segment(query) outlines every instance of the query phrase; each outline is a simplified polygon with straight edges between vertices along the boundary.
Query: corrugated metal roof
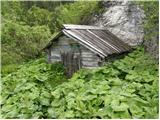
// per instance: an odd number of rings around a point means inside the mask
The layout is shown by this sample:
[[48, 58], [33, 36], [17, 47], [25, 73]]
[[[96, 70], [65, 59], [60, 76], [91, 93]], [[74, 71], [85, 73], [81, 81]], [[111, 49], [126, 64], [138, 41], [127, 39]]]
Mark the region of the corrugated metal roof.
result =
[[[113, 34], [107, 30], [107, 29], [95, 26], [77, 25], [63, 25], [64, 28], [62, 30], [63, 33], [67, 36], [72, 38], [92, 51], [98, 54], [102, 57], [105, 57], [111, 54], [117, 53], [121, 53], [127, 51], [128, 51], [132, 48], [126, 43], [125, 43]], [[51, 42], [45, 47], [47, 48], [53, 43]]]

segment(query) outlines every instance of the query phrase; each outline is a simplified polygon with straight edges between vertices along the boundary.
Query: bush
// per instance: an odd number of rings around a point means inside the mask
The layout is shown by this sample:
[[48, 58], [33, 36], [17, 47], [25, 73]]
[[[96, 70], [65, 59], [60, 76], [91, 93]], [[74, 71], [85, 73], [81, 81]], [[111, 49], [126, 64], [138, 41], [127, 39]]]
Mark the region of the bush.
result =
[[[52, 28], [56, 28], [56, 30], [59, 30], [62, 26], [62, 24], [84, 24], [90, 20], [93, 14], [100, 12], [102, 9], [98, 1], [87, 1], [89, 2], [83, 1], [78, 1], [73, 3], [62, 5], [60, 6], [55, 9], [54, 16], [52, 20], [52, 24], [53, 24], [56, 26]], [[54, 31], [53, 29], [52, 31]]]
[[27, 17], [23, 20], [25, 21], [27, 25], [33, 26], [40, 25], [40, 26], [43, 25], [49, 26], [50, 23], [53, 16], [52, 12], [48, 11], [49, 10], [44, 9], [34, 6], [33, 6], [27, 11], [26, 16]]
[[21, 63], [29, 59], [34, 58], [38, 55], [41, 50], [45, 45], [48, 42], [49, 38], [51, 35], [49, 28], [45, 26], [39, 26], [31, 27], [27, 25], [23, 25], [10, 21], [5, 20], [2, 27], [2, 49], [2, 64], [4, 65], [8, 64]]
[[1, 71], [2, 76], [3, 75], [2, 77], [15, 71], [18, 69], [18, 65], [14, 64], [10, 64], [8, 65], [2, 66]]

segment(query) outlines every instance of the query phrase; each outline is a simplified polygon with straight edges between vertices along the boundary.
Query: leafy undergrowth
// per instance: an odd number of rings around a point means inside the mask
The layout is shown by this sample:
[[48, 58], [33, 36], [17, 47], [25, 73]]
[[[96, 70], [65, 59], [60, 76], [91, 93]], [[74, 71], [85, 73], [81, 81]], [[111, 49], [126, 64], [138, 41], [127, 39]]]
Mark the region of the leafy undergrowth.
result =
[[[153, 118], [158, 118], [158, 66], [148, 55], [144, 54], [143, 48], [139, 48], [128, 55], [123, 59], [117, 60], [114, 62], [101, 68], [92, 70], [83, 70], [83, 69], [76, 73], [74, 75], [70, 80], [59, 85], [55, 87], [55, 83], [54, 79], [62, 79], [61, 75], [58, 74], [59, 78], [53, 78], [49, 65], [43, 63], [39, 64], [38, 62], [33, 64], [29, 64], [24, 66], [15, 73], [13, 73], [4, 78], [3, 77], [2, 108], [2, 117], [5, 118], [87, 118]], [[58, 66], [57, 70], [61, 70]], [[56, 66], [51, 66], [54, 68]]]
[[135, 51], [124, 58], [125, 59], [118, 60], [111, 64], [101, 68], [90, 71], [83, 70], [73, 76], [70, 81], [63, 84], [59, 86], [57, 86], [56, 90], [52, 92], [53, 99], [52, 97], [51, 105], [48, 111], [49, 118], [158, 118], [158, 66], [154, 61], [150, 59], [150, 56], [144, 54], [143, 48], [140, 48]]
[[33, 61], [24, 65], [21, 65], [17, 71], [10, 74], [9, 75], [2, 78], [2, 92], [1, 105], [2, 109], [1, 110], [2, 114], [2, 118], [33, 118], [46, 117], [45, 113], [47, 112], [46, 106], [50, 105], [51, 95], [51, 91], [53, 91], [54, 87], [63, 82], [67, 80], [65, 77], [63, 70], [63, 66], [62, 65], [58, 63], [50, 65], [50, 64], [45, 63], [45, 59], [39, 59], [35, 61]]

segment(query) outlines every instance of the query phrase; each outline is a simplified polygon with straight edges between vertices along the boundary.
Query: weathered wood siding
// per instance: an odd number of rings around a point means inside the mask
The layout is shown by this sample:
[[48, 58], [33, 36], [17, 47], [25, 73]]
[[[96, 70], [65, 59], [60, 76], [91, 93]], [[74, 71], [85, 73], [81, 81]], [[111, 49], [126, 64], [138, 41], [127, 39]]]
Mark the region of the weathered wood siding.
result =
[[82, 68], [86, 68], [87, 66], [87, 68], [98, 67], [100, 62], [101, 62], [100, 56], [99, 58], [95, 53], [94, 53], [88, 49], [82, 46], [80, 47], [81, 51], [81, 54]]
[[62, 61], [61, 54], [64, 53], [70, 52], [74, 52], [74, 56], [79, 56], [80, 54], [81, 60], [81, 66], [82, 68], [86, 68], [87, 66], [87, 68], [98, 67], [102, 61], [100, 57], [98, 56], [93, 52], [81, 45], [77, 42], [66, 36], [63, 36], [58, 39], [58, 40], [54, 42], [48, 53], [50, 53], [49, 57], [48, 57], [50, 62], [61, 61]]
[[[53, 62], [57, 61], [61, 61], [61, 53], [66, 53], [74, 50], [75, 49], [77, 48], [73, 48], [77, 45], [79, 44], [73, 40], [72, 39], [67, 37], [68, 36], [63, 36], [61, 37], [53, 43], [52, 47], [50, 48], [51, 54], [51, 58], [50, 56], [51, 60], [49, 61]], [[78, 52], [76, 49], [74, 52]]]

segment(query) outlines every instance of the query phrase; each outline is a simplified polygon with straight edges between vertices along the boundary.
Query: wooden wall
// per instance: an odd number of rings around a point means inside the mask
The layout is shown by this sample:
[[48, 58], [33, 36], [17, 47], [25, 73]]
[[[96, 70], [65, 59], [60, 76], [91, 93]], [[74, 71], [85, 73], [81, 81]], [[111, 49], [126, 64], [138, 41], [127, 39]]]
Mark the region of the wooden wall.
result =
[[48, 54], [48, 58], [49, 62], [61, 61], [62, 60], [61, 55], [62, 53], [73, 52], [75, 57], [80, 55], [81, 59], [81, 67], [84, 68], [89, 68], [98, 67], [101, 63], [102, 62], [101, 58], [94, 53], [88, 49], [81, 45], [77, 42], [66, 36], [61, 36], [58, 40], [53, 43], [52, 47], [50, 47]]

